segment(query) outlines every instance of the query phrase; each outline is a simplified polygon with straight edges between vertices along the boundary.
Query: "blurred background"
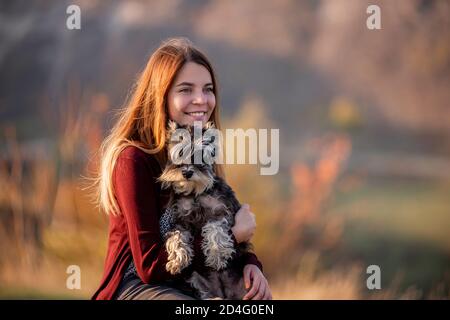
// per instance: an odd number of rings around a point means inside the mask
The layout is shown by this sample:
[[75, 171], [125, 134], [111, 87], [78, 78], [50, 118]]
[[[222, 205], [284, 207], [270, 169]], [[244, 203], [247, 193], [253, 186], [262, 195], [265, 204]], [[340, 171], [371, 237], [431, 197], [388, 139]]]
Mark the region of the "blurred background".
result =
[[[220, 86], [221, 112], [225, 128], [278, 128], [280, 132], [280, 172], [275, 176], [261, 176], [256, 165], [229, 165], [226, 176], [242, 202], [249, 203], [257, 218], [258, 227], [254, 240], [257, 254], [262, 261], [275, 299], [449, 299], [450, 292], [450, 2], [417, 0], [385, 1], [333, 0], [328, 1], [260, 0], [229, 1], [225, 0], [109, 1], [2, 1], [0, 10], [0, 298], [88, 299], [93, 294], [101, 279], [106, 251], [108, 219], [90, 201], [91, 190], [85, 189], [87, 176], [97, 167], [99, 145], [112, 125], [116, 111], [122, 106], [136, 77], [153, 51], [167, 37], [186, 36], [204, 50], [216, 68]], [[369, 30], [366, 25], [368, 4], [377, 4], [381, 10], [381, 30]], [[81, 30], [68, 30], [66, 8], [73, 3], [81, 8]], [[81, 290], [66, 289], [67, 268], [70, 264], [81, 267]], [[368, 265], [378, 265], [381, 270], [381, 290], [369, 290], [366, 286]]]

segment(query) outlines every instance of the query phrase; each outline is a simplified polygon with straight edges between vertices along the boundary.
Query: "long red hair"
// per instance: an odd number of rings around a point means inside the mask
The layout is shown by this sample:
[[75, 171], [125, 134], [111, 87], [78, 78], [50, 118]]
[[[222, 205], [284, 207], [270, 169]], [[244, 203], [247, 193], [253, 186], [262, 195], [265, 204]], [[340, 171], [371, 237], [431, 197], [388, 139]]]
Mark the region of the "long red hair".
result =
[[[166, 129], [168, 120], [167, 101], [167, 95], [179, 70], [188, 62], [194, 62], [203, 66], [210, 72], [213, 85], [213, 89], [216, 99], [216, 104], [210, 119], [215, 124], [216, 128], [220, 129], [219, 115], [218, 88], [214, 70], [207, 57], [186, 38], [172, 38], [163, 42], [157, 50], [151, 55], [145, 68], [140, 75], [133, 88], [130, 97], [125, 106], [120, 112], [116, 123], [110, 133], [101, 145], [101, 156], [100, 171], [96, 180], [97, 188], [97, 203], [106, 213], [119, 214], [120, 210], [115, 199], [112, 181], [113, 169], [120, 152], [126, 147], [132, 145], [147, 153], [155, 156], [162, 168], [167, 161], [166, 142]], [[221, 165], [215, 165], [216, 172], [219, 176], [223, 176], [223, 169]]]

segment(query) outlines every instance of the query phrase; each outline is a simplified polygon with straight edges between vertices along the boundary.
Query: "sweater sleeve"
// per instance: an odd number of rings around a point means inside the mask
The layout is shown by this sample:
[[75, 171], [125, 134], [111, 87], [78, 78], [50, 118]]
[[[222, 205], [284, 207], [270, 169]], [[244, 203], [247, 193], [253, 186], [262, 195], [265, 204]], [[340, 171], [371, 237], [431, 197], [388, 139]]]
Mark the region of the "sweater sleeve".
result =
[[[262, 272], [263, 272], [263, 268], [262, 264], [257, 257], [253, 252], [247, 252], [246, 254], [241, 257], [239, 262], [242, 267], [242, 269], [245, 265], [250, 264], [256, 265], [261, 271]], [[231, 238], [232, 238], [234, 243], [234, 247], [238, 247], [238, 243], [233, 233], [230, 231]]]
[[[184, 272], [178, 275], [173, 275], [166, 271], [165, 266], [167, 262], [167, 253], [160, 232], [156, 200], [157, 196], [156, 177], [153, 168], [147, 163], [145, 159], [136, 157], [130, 158], [119, 155], [114, 171], [114, 190], [120, 209], [126, 220], [130, 245], [135, 266], [138, 274], [144, 283], [177, 278], [184, 274]], [[197, 261], [204, 259], [200, 246], [194, 244], [194, 253]], [[194, 239], [195, 244], [202, 240]]]

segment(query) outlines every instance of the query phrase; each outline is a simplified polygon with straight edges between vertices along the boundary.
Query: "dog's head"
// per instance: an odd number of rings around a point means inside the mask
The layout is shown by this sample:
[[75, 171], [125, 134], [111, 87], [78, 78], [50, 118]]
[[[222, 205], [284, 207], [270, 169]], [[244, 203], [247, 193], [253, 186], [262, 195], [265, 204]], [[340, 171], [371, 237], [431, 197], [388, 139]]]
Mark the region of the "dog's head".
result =
[[182, 126], [170, 120], [167, 131], [167, 142], [168, 160], [165, 168], [159, 179], [162, 183], [163, 188], [173, 188], [175, 193], [187, 195], [193, 194], [198, 195], [202, 193], [213, 185], [214, 181], [214, 164], [216, 153], [216, 136], [212, 134], [210, 129], [215, 129], [213, 122], [208, 122], [203, 128], [191, 126]]

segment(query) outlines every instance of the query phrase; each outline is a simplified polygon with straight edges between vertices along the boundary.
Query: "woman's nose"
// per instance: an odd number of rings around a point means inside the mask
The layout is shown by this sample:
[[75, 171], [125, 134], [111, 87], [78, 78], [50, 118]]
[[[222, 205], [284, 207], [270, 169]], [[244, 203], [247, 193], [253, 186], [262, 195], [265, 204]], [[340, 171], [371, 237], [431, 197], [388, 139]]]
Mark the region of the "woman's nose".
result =
[[203, 92], [200, 92], [196, 93], [194, 98], [193, 101], [194, 104], [205, 104], [207, 100], [206, 97], [206, 96]]

